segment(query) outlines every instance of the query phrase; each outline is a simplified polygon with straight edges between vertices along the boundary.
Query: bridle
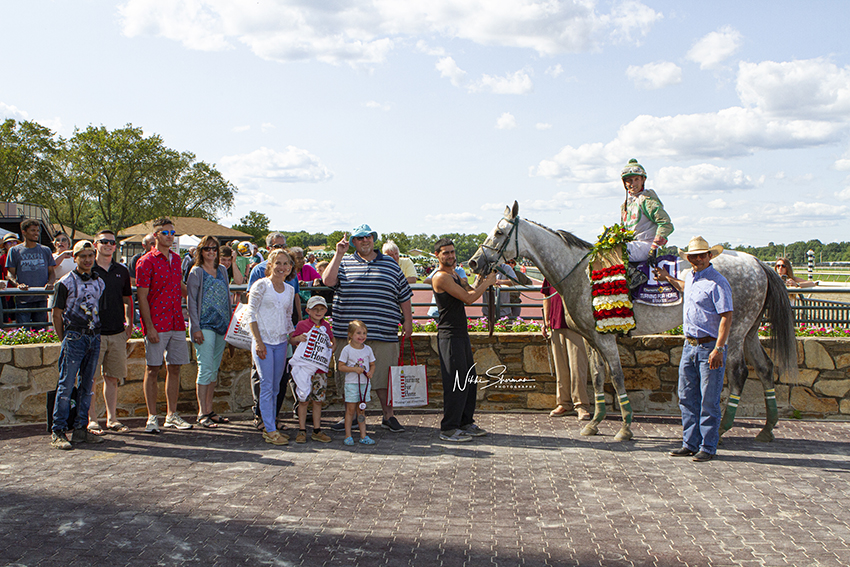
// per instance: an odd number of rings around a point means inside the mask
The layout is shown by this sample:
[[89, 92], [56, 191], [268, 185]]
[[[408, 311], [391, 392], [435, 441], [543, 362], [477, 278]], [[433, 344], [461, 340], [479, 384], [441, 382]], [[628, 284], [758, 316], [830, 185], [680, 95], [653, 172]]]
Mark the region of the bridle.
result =
[[[504, 254], [510, 244], [512, 235], [514, 236], [514, 240], [516, 255], [519, 255], [519, 250], [518, 239], [519, 233], [518, 229], [519, 217], [515, 217], [512, 219], [505, 219], [511, 226], [507, 236], [502, 244], [497, 248], [489, 246], [485, 243], [481, 244], [481, 249], [495, 252], [495, 258], [491, 261], [488, 257], [488, 273], [491, 272], [490, 266], [496, 265], [495, 269], [507, 278], [518, 284], [521, 283], [502, 270], [498, 268], [499, 260], [507, 260]], [[592, 252], [592, 249], [586, 253], [564, 277], [551, 287], [555, 290], [558, 285], [570, 277], [575, 271]], [[551, 298], [558, 293], [556, 292], [544, 298], [545, 299]]]
[[515, 248], [517, 254], [519, 254], [518, 237], [518, 226], [519, 218], [515, 216], [512, 220], [505, 219], [511, 226], [507, 236], [502, 244], [497, 248], [487, 245], [486, 241], [480, 245], [483, 250], [493, 251], [496, 255], [492, 261], [487, 257], [488, 264], [487, 269], [488, 273], [492, 271], [491, 266], [498, 265], [500, 259], [505, 260], [504, 254], [510, 244], [512, 234], [514, 237]]

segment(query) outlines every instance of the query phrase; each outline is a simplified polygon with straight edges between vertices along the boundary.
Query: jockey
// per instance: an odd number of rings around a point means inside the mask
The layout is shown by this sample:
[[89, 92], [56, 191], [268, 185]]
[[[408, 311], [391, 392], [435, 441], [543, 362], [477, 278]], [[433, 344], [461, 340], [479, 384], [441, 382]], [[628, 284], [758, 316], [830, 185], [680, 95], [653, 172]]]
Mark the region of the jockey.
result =
[[635, 159], [631, 159], [623, 170], [621, 176], [626, 192], [626, 198], [621, 208], [621, 220], [625, 227], [635, 232], [635, 239], [627, 244], [629, 261], [634, 262], [649, 260], [654, 266], [656, 261], [657, 248], [666, 244], [668, 236], [672, 233], [674, 229], [669, 216], [665, 211], [661, 202], [654, 190], [644, 188], [647, 175], [645, 170]]

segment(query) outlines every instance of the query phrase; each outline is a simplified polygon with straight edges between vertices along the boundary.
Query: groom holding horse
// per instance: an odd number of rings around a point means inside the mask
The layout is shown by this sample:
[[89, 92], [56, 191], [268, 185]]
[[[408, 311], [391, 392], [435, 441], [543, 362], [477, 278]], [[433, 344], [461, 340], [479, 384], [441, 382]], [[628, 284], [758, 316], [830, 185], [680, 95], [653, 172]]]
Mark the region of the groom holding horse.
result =
[[702, 237], [698, 236], [691, 239], [687, 249], [682, 254], [693, 268], [684, 281], [674, 278], [663, 268], [654, 269], [656, 279], [670, 283], [679, 291], [684, 293], [684, 312], [683, 331], [686, 338], [680, 363], [678, 393], [683, 425], [683, 446], [669, 453], [675, 457], [692, 457], [695, 462], [709, 461], [714, 457], [719, 440], [721, 391], [723, 387], [727, 340], [731, 329], [733, 305], [731, 288], [727, 280], [711, 265], [710, 260], [720, 254], [724, 248], [718, 245], [711, 247]]

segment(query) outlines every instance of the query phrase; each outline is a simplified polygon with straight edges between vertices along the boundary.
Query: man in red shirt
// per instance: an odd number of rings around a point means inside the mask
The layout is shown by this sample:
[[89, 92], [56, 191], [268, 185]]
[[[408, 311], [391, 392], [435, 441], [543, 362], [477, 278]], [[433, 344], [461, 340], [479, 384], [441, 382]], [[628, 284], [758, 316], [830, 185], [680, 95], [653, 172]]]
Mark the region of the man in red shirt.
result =
[[591, 420], [589, 396], [587, 391], [588, 371], [588, 360], [583, 338], [575, 332], [567, 328], [562, 300], [557, 291], [544, 279], [541, 290], [544, 295], [543, 310], [543, 323], [542, 334], [546, 339], [551, 334], [550, 346], [555, 366], [557, 406], [549, 415], [556, 417], [574, 414], [581, 420]]
[[181, 257], [170, 250], [176, 233], [172, 221], [166, 218], [161, 218], [154, 221], [153, 229], [156, 240], [154, 247], [137, 262], [136, 271], [137, 296], [143, 331], [145, 335], [146, 369], [143, 385], [148, 414], [145, 432], [159, 433], [157, 414], [157, 387], [158, 373], [165, 357], [166, 369], [166, 392], [167, 413], [164, 426], [190, 430], [193, 426], [184, 421], [176, 412], [179, 389], [180, 366], [189, 362], [186, 328], [181, 305], [182, 298], [187, 296], [186, 287], [182, 280]]

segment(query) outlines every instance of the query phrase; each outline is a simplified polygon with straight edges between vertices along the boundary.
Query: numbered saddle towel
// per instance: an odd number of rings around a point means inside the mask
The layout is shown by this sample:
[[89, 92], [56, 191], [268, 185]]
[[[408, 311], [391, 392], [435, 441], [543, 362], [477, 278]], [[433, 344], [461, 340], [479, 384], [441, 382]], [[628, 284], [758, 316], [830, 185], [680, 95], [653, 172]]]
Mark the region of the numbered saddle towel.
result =
[[[681, 304], [682, 300], [681, 294], [670, 284], [656, 280], [648, 261], [632, 263], [632, 267], [646, 276], [647, 281], [632, 290], [632, 302], [657, 306]], [[680, 279], [678, 269], [678, 258], [672, 255], [658, 256], [657, 263], [658, 267], [665, 269], [673, 278]]]

